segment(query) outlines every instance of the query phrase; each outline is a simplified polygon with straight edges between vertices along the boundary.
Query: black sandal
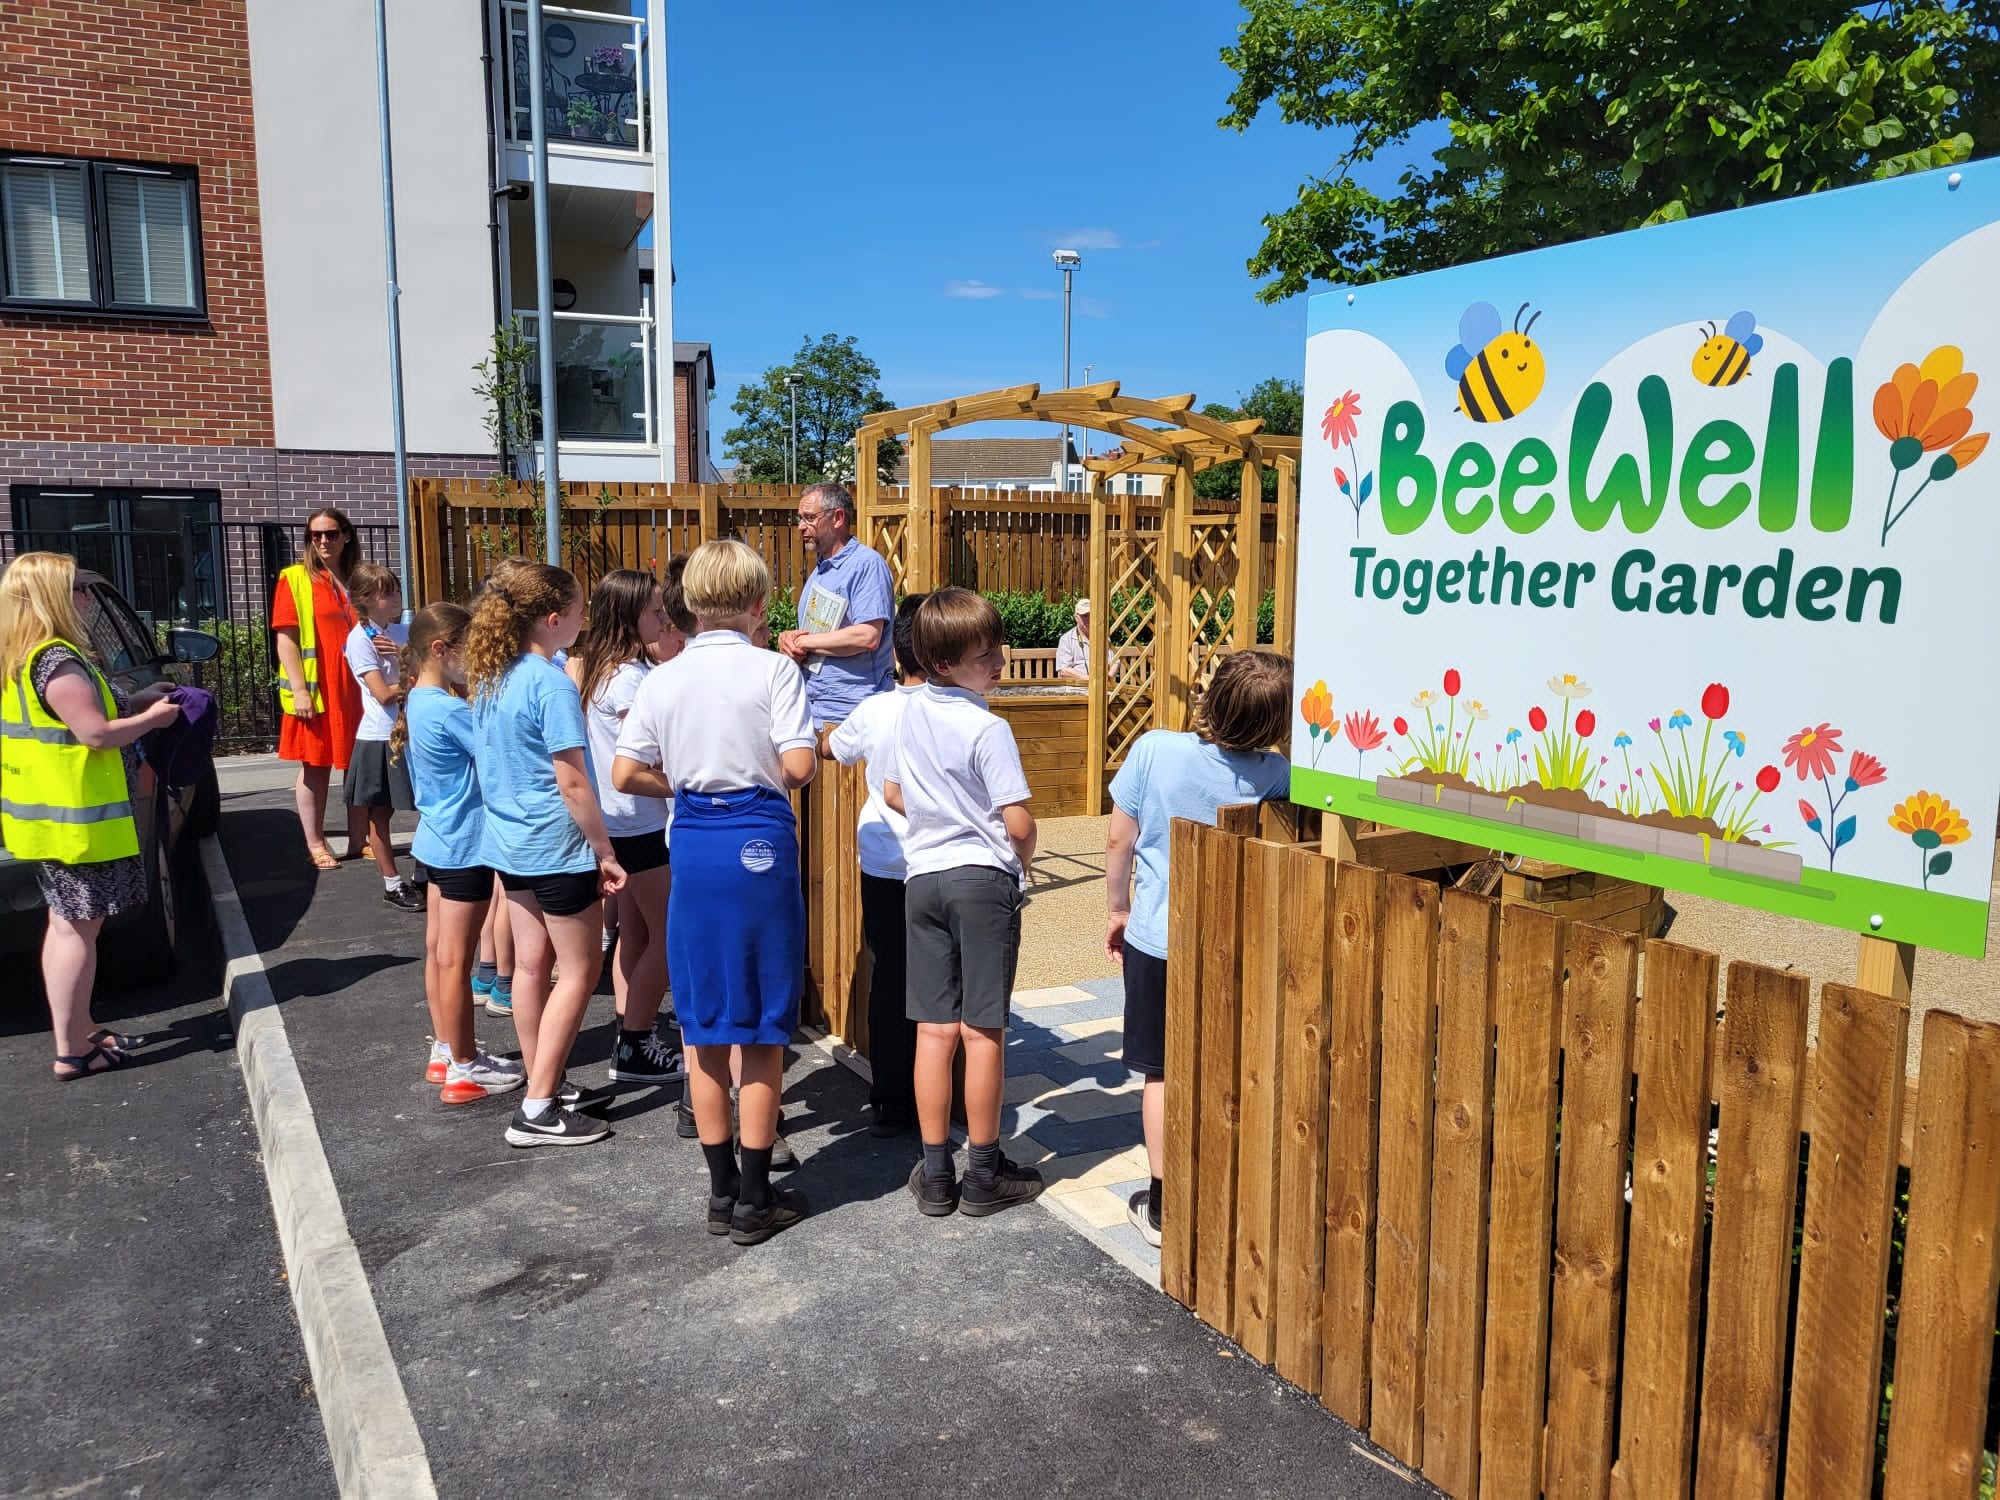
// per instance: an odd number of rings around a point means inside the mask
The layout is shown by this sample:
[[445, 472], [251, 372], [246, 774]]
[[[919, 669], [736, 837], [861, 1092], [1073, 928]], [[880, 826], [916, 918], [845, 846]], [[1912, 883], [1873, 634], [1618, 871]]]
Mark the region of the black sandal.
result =
[[[108, 1049], [95, 1043], [86, 1053], [72, 1056], [57, 1055], [55, 1062], [74, 1071], [55, 1074], [57, 1081], [67, 1082], [112, 1071], [124, 1066], [131, 1060], [125, 1053]], [[93, 1059], [103, 1058], [104, 1066], [92, 1067]]]
[[120, 1034], [108, 1028], [99, 1028], [92, 1032], [88, 1040], [95, 1046], [109, 1052], [129, 1053], [147, 1045], [148, 1039], [144, 1034]]

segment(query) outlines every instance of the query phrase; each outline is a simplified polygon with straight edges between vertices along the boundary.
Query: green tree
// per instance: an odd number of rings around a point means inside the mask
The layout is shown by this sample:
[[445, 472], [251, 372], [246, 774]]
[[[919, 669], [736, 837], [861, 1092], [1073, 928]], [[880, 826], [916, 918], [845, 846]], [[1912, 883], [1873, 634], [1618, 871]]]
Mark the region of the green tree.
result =
[[[742, 386], [731, 408], [741, 421], [725, 433], [725, 443], [752, 483], [779, 483], [786, 480], [792, 397], [786, 386], [787, 372], [797, 375], [797, 474], [800, 484], [832, 479], [848, 482], [853, 478], [855, 431], [868, 414], [893, 408], [878, 386], [880, 368], [858, 350], [855, 337], [830, 334], [805, 339], [790, 364], [768, 368], [756, 383]], [[894, 441], [883, 441], [878, 448], [878, 473], [884, 480], [892, 476], [902, 448]]]
[[[1772, 0], [1717, 6], [1678, 0], [1493, 0], [1492, 4], [1408, 3], [1404, 0], [1242, 0], [1248, 18], [1221, 58], [1239, 75], [1222, 126], [1244, 130], [1268, 102], [1284, 121], [1339, 131], [1349, 142], [1329, 174], [1301, 185], [1295, 205], [1264, 218], [1265, 238], [1248, 265], [1264, 302], [1282, 300], [1317, 279], [1359, 283], [1965, 160], [2000, 145], [2000, 0], [1856, 3], [1852, 0]], [[1374, 159], [1408, 160], [1393, 196], [1360, 185], [1352, 173]]]
[[[1260, 381], [1247, 396], [1240, 396], [1236, 407], [1210, 402], [1202, 407], [1203, 415], [1224, 422], [1253, 417], [1263, 419], [1262, 431], [1277, 435], [1297, 436], [1303, 432], [1303, 387], [1299, 381], [1275, 376]], [[1236, 497], [1239, 493], [1241, 462], [1232, 460], [1203, 471], [1195, 477], [1195, 494], [1208, 498]], [[1277, 493], [1277, 472], [1267, 467], [1262, 474], [1263, 498], [1274, 501]]]

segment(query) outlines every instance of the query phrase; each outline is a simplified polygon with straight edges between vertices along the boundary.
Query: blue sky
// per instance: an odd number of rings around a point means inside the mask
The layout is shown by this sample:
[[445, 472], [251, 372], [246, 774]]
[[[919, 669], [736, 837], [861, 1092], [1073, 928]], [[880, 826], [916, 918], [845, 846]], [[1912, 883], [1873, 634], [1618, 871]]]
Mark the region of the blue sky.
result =
[[[1336, 158], [1337, 137], [1265, 118], [1243, 135], [1216, 127], [1234, 77], [1216, 55], [1233, 37], [1242, 12], [1226, 0], [1155, 0], [1033, 9], [988, 3], [836, 5], [750, 0], [669, 8], [670, 122], [677, 338], [710, 342], [716, 359], [716, 459], [738, 386], [788, 358], [807, 334], [852, 334], [881, 368], [884, 393], [901, 405], [1027, 381], [1061, 385], [1061, 279], [1050, 254], [1060, 244], [1081, 250], [1073, 322], [1074, 380], [1117, 378], [1135, 395], [1195, 391], [1203, 400], [1231, 401], [1266, 375], [1302, 372], [1306, 299], [1261, 306], [1243, 264], [1261, 240], [1260, 215], [1291, 204], [1298, 184]], [[979, 434], [1043, 430], [988, 425]]]

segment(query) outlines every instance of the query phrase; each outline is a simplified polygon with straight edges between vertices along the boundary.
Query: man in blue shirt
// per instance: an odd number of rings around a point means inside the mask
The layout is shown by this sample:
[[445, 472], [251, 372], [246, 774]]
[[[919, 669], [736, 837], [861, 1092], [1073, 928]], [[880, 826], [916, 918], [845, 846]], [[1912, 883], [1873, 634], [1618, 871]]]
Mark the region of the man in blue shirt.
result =
[[798, 516], [802, 537], [818, 559], [798, 602], [798, 628], [780, 633], [777, 647], [803, 669], [809, 709], [815, 726], [840, 723], [866, 696], [893, 688], [893, 647], [889, 626], [895, 611], [892, 577], [885, 559], [853, 535], [856, 521], [854, 500], [841, 484], [829, 482], [810, 486], [799, 499]]

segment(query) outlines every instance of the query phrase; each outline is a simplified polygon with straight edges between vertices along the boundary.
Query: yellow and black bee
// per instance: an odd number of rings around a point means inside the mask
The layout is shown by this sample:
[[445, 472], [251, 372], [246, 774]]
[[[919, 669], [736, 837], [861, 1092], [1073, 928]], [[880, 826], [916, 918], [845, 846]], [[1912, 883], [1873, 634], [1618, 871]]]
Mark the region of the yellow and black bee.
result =
[[1517, 311], [1511, 331], [1503, 329], [1498, 312], [1491, 303], [1477, 302], [1465, 311], [1459, 325], [1460, 343], [1449, 352], [1444, 364], [1449, 377], [1458, 383], [1457, 409], [1471, 419], [1483, 423], [1509, 419], [1526, 410], [1540, 395], [1546, 376], [1544, 357], [1528, 335], [1541, 314], [1538, 310], [1523, 327], [1521, 319], [1530, 304], [1524, 303]]
[[1707, 336], [1693, 357], [1692, 372], [1696, 379], [1711, 387], [1732, 386], [1750, 373], [1751, 357], [1761, 351], [1764, 343], [1762, 336], [1755, 332], [1755, 317], [1749, 311], [1738, 311], [1718, 333], [1712, 320], [1705, 324]]

